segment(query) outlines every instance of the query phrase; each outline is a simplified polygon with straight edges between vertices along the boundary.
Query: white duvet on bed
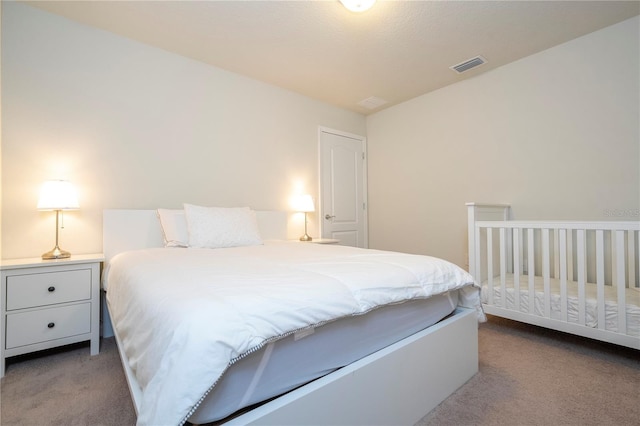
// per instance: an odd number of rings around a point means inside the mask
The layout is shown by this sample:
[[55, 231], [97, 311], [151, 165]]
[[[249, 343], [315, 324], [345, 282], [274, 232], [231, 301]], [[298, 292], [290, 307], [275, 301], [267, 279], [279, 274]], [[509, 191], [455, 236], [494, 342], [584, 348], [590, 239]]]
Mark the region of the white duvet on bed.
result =
[[468, 273], [451, 263], [431, 257], [345, 247], [292, 242], [268, 242], [264, 245], [219, 249], [150, 249], [127, 252], [115, 256], [105, 270], [104, 282], [112, 321], [143, 393], [138, 420], [139, 425], [183, 424], [229, 366], [242, 356], [292, 332], [342, 317], [362, 314], [376, 307], [460, 289], [459, 305], [477, 309], [479, 319], [483, 319], [479, 293]]

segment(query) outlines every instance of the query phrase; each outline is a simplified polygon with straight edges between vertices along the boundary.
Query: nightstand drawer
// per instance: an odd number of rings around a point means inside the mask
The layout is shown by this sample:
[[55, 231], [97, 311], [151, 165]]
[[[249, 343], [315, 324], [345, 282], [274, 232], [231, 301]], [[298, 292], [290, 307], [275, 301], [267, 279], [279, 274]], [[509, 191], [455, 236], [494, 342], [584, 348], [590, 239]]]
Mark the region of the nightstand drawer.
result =
[[71, 336], [89, 333], [91, 329], [90, 315], [91, 311], [91, 302], [81, 304], [43, 309], [35, 311], [8, 314], [6, 318], [6, 349], [9, 349]]
[[79, 269], [69, 271], [38, 273], [7, 276], [7, 288], [6, 305], [8, 311], [18, 309], [48, 305], [87, 299], [91, 299], [91, 269]]

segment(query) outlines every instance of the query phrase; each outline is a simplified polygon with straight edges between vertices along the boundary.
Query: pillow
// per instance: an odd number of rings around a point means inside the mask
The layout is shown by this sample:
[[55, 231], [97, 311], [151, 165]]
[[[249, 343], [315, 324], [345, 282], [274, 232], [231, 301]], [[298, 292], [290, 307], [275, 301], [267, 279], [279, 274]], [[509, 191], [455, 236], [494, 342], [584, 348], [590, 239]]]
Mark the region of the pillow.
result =
[[219, 248], [258, 245], [263, 243], [259, 233], [255, 212], [248, 207], [236, 208], [203, 207], [188, 204], [184, 204], [184, 208], [189, 236], [189, 247], [200, 248]]
[[161, 209], [157, 209], [157, 213], [159, 218], [163, 234], [164, 244], [165, 247], [188, 247], [189, 241], [189, 235], [184, 210]]

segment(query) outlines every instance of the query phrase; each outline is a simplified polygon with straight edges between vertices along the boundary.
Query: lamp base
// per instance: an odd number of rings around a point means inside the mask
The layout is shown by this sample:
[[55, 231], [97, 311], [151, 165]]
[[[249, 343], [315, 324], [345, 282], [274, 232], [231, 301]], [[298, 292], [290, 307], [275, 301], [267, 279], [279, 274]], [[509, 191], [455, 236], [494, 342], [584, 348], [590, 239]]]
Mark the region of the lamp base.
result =
[[312, 237], [305, 233], [306, 234], [301, 237], [300, 236], [300, 241], [306, 241], [304, 242], [312, 241]]
[[47, 252], [42, 255], [42, 259], [60, 259], [69, 258], [71, 255], [71, 253], [67, 251], [60, 249], [57, 245], [55, 248], [50, 251]]

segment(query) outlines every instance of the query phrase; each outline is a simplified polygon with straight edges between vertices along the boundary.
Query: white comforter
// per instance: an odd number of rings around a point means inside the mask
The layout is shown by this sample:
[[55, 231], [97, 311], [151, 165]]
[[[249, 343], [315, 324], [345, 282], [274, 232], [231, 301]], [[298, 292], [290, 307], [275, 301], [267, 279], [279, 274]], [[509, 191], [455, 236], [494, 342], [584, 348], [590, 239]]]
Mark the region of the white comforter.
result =
[[451, 263], [431, 257], [345, 247], [293, 242], [269, 242], [260, 246], [217, 249], [151, 249], [127, 252], [115, 256], [106, 268], [104, 280], [112, 321], [143, 393], [138, 420], [139, 425], [183, 424], [227, 368], [245, 353], [294, 331], [342, 317], [361, 314], [379, 306], [461, 289], [459, 304], [478, 309], [479, 320], [483, 318], [478, 290], [469, 274]]

